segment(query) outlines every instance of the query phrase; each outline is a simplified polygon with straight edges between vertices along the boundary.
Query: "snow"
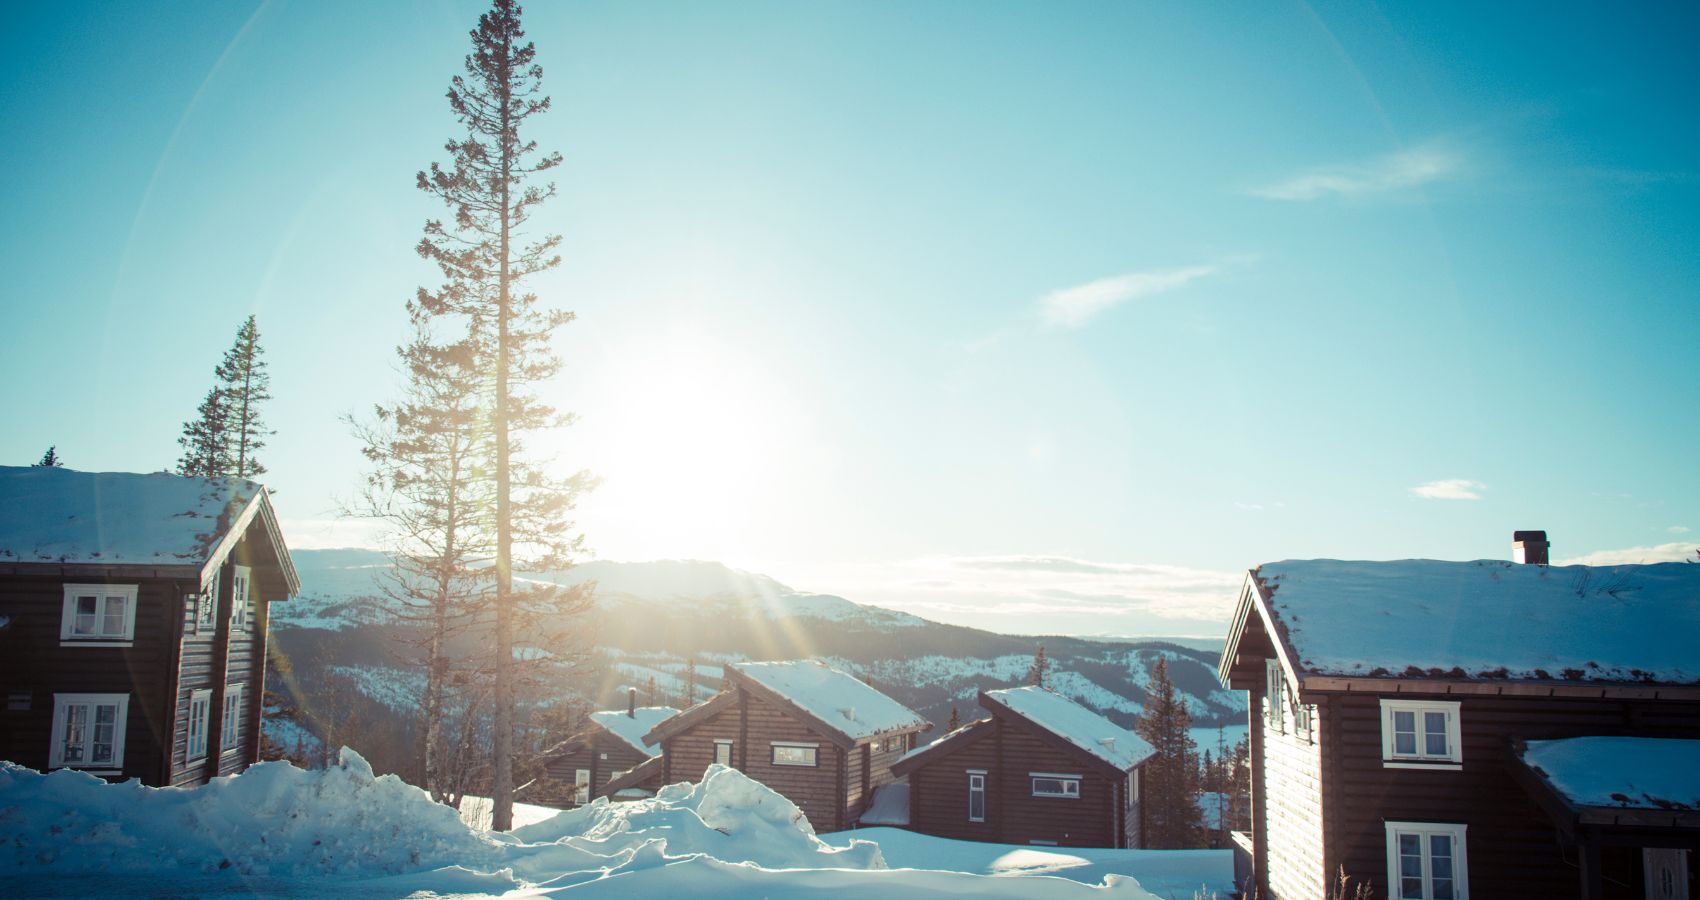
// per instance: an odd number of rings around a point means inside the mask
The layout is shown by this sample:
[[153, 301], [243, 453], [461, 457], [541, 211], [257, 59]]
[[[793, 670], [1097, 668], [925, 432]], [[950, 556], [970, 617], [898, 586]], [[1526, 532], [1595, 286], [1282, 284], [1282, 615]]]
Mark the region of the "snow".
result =
[[860, 826], [891, 825], [908, 825], [910, 821], [910, 787], [906, 778], [877, 788], [872, 801], [858, 819]]
[[1700, 740], [1629, 737], [1590, 736], [1565, 739], [1527, 742], [1521, 758], [1572, 803], [1578, 806], [1594, 806], [1700, 810]]
[[1669, 563], [1607, 567], [1527, 565], [1493, 560], [1458, 562], [1427, 560], [1360, 562], [1310, 560], [1267, 563], [1253, 573], [1271, 594], [1270, 604], [1296, 653], [1301, 671], [1345, 675], [1398, 675], [1422, 673], [1435, 676], [1689, 683], [1700, 680], [1700, 646], [1692, 638], [1700, 629], [1700, 565]]
[[1154, 754], [1154, 748], [1138, 735], [1118, 726], [1094, 712], [1051, 690], [1036, 686], [987, 691], [987, 697], [1118, 769], [1125, 770], [1133, 768]]
[[925, 728], [929, 723], [918, 714], [853, 676], [812, 659], [780, 662], [747, 662], [731, 664], [732, 669], [794, 703], [823, 722], [855, 740], [890, 732]]
[[204, 563], [221, 530], [220, 518], [228, 508], [243, 509], [262, 488], [258, 484], [240, 479], [200, 479], [169, 474], [91, 473], [56, 467], [0, 467], [0, 561], [29, 562], [186, 565]]
[[344, 749], [338, 765], [314, 772], [271, 761], [195, 788], [149, 788], [132, 781], [115, 785], [70, 769], [45, 774], [0, 762], [0, 894], [123, 895], [275, 894], [297, 896], [535, 896], [571, 892], [574, 896], [731, 898], [806, 894], [887, 899], [893, 895], [1057, 898], [1191, 896], [1195, 886], [1224, 892], [1232, 887], [1232, 857], [1225, 851], [1055, 850], [957, 842], [879, 827], [820, 840], [795, 804], [731, 768], [713, 766], [698, 784], [672, 784], [650, 799], [614, 804], [603, 798], [501, 834], [483, 831], [394, 776], [377, 777], [359, 755]]
[[651, 757], [657, 756], [660, 752], [660, 746], [643, 742], [643, 736], [662, 721], [677, 714], [679, 710], [666, 706], [638, 707], [629, 716], [626, 710], [595, 711], [590, 714], [591, 720], [625, 742], [636, 750]]
[[[469, 795], [463, 797], [458, 811], [461, 819], [468, 827], [480, 831], [489, 831], [492, 823], [493, 811], [493, 801], [489, 798]], [[515, 828], [531, 825], [548, 820], [560, 812], [558, 808], [516, 802], [512, 804], [512, 821]]]

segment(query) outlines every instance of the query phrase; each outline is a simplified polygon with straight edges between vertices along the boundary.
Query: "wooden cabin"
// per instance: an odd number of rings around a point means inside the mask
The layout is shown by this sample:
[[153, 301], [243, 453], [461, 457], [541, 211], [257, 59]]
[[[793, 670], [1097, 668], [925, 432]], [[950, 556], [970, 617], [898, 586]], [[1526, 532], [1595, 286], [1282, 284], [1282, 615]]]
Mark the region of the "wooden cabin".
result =
[[1700, 754], [1684, 756], [1700, 733], [1700, 565], [1549, 566], [1543, 532], [1517, 532], [1517, 562], [1408, 560], [1384, 562], [1285, 561], [1248, 572], [1218, 673], [1224, 686], [1249, 692], [1253, 815], [1247, 862], [1265, 898], [1320, 898], [1340, 871], [1378, 897], [1670, 898], [1695, 896], [1693, 854], [1700, 846], [1699, 796], [1663, 796], [1672, 773], [1647, 769], [1645, 753], [1590, 753], [1593, 781], [1623, 786], [1600, 799], [1565, 783], [1575, 765], [1558, 766], [1550, 749], [1603, 738], [1655, 741], [1668, 765], [1700, 766]]
[[[544, 761], [545, 771], [553, 782], [566, 786], [568, 793], [565, 797], [545, 798], [538, 801], [570, 808], [585, 804], [596, 798], [614, 795], [608, 788], [610, 783], [660, 755], [660, 745], [645, 742], [644, 735], [662, 721], [679, 713], [673, 706], [637, 707], [633, 690], [626, 709], [591, 712], [585, 729], [547, 751]], [[636, 798], [636, 791], [656, 787], [645, 782], [631, 783], [628, 779], [615, 788], [629, 792], [622, 799]], [[657, 782], [661, 773], [655, 766], [645, 772], [653, 772]]]
[[903, 757], [893, 767], [893, 774], [907, 781], [881, 790], [905, 793], [908, 801], [906, 821], [894, 822], [881, 817], [878, 824], [898, 824], [915, 831], [951, 838], [1002, 843], [1121, 848], [1141, 847], [1140, 767], [1155, 751], [1144, 739], [1071, 700], [1045, 688], [1030, 686], [980, 693], [979, 702], [991, 717], [974, 721]]
[[662, 783], [699, 780], [712, 764], [730, 765], [781, 794], [799, 806], [816, 829], [823, 833], [852, 828], [877, 788], [892, 781], [891, 765], [915, 745], [916, 736], [932, 726], [920, 715], [854, 677], [816, 661], [734, 663], [727, 666], [724, 686], [718, 694], [655, 726], [643, 740], [662, 745]]
[[190, 785], [242, 770], [259, 758], [269, 604], [299, 593], [299, 585], [265, 488], [247, 480], [189, 478], [168, 474], [91, 473], [45, 467], [0, 467], [0, 688], [8, 704], [0, 716], [0, 757], [37, 769], [75, 768], [113, 779], [137, 778], [149, 785]]

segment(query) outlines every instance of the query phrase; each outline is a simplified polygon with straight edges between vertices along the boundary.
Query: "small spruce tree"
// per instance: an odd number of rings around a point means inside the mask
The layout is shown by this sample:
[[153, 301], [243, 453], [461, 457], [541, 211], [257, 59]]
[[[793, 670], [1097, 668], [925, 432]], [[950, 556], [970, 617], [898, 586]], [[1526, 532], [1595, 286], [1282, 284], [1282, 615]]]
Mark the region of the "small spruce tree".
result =
[[687, 660], [685, 675], [686, 686], [683, 706], [687, 708], [695, 705], [697, 696], [696, 671], [696, 665], [694, 657]]
[[230, 465], [228, 412], [223, 390], [217, 386], [210, 390], [197, 410], [197, 417], [184, 423], [179, 443], [185, 450], [177, 465], [178, 474], [194, 477], [213, 478], [221, 477], [228, 473]]
[[63, 463], [56, 453], [56, 445], [49, 447], [42, 457], [40, 461], [34, 464], [35, 467], [63, 467]]
[[645, 705], [652, 707], [658, 705], [658, 689], [656, 680], [654, 676], [650, 676], [647, 683], [646, 690], [646, 698]]
[[1036, 652], [1027, 677], [1027, 684], [1042, 687], [1048, 687], [1048, 675], [1050, 666], [1044, 645], [1040, 644]]
[[960, 715], [958, 710], [953, 704], [950, 714], [946, 729], [946, 733], [952, 732], [960, 728], [962, 724]]

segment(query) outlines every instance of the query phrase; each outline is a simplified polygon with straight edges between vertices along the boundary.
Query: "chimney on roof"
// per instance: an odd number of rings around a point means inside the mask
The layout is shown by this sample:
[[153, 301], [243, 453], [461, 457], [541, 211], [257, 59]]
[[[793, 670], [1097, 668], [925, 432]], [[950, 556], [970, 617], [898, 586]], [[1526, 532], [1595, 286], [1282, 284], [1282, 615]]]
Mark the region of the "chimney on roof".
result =
[[1549, 544], [1545, 530], [1520, 530], [1513, 533], [1513, 562], [1521, 564], [1545, 565], [1549, 564]]
[[1105, 737], [1099, 739], [1099, 742], [1106, 750], [1113, 751], [1115, 747], [1116, 739], [1115, 737]]
[[635, 719], [635, 708], [637, 692], [636, 687], [630, 687], [628, 697], [628, 717]]

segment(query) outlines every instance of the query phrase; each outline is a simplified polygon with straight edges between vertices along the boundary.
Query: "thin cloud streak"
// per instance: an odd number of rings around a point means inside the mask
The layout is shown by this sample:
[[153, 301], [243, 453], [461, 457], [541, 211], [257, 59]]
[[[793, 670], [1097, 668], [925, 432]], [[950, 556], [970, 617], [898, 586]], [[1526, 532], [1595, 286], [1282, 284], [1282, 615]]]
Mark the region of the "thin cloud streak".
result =
[[1277, 183], [1249, 191], [1253, 195], [1267, 199], [1287, 201], [1311, 201], [1331, 196], [1352, 197], [1410, 189], [1455, 175], [1462, 169], [1462, 160], [1458, 154], [1434, 144], [1397, 152], [1368, 162], [1317, 168]]
[[1104, 278], [1083, 284], [1053, 291], [1040, 299], [1040, 313], [1049, 325], [1070, 328], [1079, 327], [1098, 314], [1132, 300], [1173, 291], [1200, 279], [1216, 274], [1222, 267], [1218, 265], [1198, 265], [1180, 268], [1139, 272]]
[[1695, 542], [1676, 542], [1656, 546], [1594, 551], [1580, 556], [1558, 561], [1557, 565], [1575, 565], [1606, 566], [1667, 562], [1696, 561], [1700, 545]]
[[1481, 500], [1481, 492], [1487, 486], [1479, 482], [1465, 479], [1442, 479], [1407, 489], [1414, 496], [1425, 499], [1450, 500]]

